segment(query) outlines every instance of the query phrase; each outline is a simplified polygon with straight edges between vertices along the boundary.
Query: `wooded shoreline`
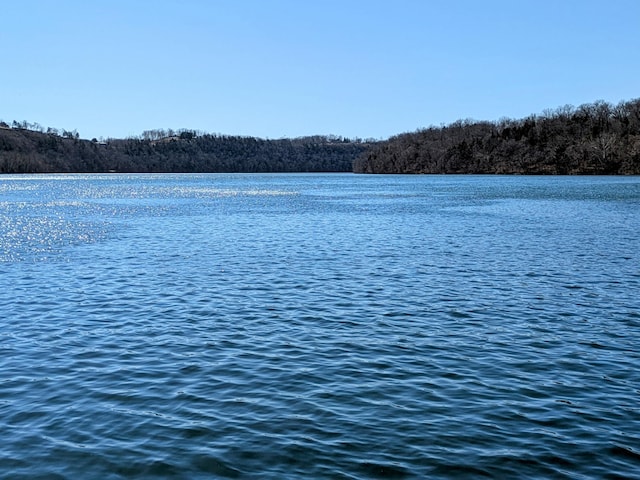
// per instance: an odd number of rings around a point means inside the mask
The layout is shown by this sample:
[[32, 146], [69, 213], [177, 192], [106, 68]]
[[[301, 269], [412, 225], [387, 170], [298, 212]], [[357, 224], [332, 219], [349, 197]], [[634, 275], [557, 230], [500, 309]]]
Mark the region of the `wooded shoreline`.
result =
[[614, 105], [599, 101], [577, 107], [567, 106], [517, 120], [503, 119], [496, 122], [481, 122], [470, 120], [462, 120], [443, 127], [433, 127], [393, 137], [373, 147], [354, 161], [354, 171], [360, 173], [412, 173], [435, 174], [447, 173], [492, 174], [537, 174], [578, 175], [582, 174], [635, 175], [640, 174], [640, 99]]
[[117, 172], [130, 173], [301, 172], [346, 172], [388, 174], [467, 174], [640, 175], [640, 98], [614, 105], [601, 101], [576, 107], [566, 106], [521, 119], [502, 119], [496, 122], [461, 120], [445, 126], [427, 128], [395, 136], [384, 141], [349, 139], [332, 135], [270, 140], [251, 137], [210, 134], [189, 130], [150, 130], [137, 137], [122, 139], [81, 139], [77, 131], [57, 130], [26, 122], [0, 123], [0, 173], [98, 173]]

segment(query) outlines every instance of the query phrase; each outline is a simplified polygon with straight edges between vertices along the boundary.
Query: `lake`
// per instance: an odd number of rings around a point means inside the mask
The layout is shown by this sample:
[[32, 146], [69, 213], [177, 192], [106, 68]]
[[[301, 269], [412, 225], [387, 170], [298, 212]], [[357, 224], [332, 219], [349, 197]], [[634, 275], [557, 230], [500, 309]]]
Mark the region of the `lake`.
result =
[[112, 175], [0, 175], [0, 479], [237, 478], [241, 479], [498, 478], [640, 478], [640, 177], [392, 176], [341, 174]]

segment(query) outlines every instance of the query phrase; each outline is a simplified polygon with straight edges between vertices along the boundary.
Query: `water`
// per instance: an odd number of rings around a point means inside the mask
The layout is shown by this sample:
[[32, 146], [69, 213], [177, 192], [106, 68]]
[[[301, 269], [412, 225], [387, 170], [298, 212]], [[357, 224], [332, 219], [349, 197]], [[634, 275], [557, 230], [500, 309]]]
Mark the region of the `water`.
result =
[[101, 479], [147, 478], [334, 479], [401, 478], [640, 478], [640, 177], [363, 176], [333, 175], [92, 175], [0, 176], [0, 478]]

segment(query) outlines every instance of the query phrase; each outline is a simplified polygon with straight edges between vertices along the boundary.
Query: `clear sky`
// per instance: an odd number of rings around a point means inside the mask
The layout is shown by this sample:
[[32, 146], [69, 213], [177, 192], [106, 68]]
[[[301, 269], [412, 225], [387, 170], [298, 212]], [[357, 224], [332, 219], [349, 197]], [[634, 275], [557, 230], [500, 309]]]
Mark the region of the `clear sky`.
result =
[[599, 100], [615, 103], [640, 97], [640, 0], [136, 0], [0, 0], [0, 120], [23, 120], [80, 132], [80, 137], [124, 137], [155, 128], [187, 128], [216, 133], [274, 138], [331, 133], [348, 137], [379, 138], [462, 119], [496, 120], [502, 117], [518, 118], [567, 104], [578, 105]]

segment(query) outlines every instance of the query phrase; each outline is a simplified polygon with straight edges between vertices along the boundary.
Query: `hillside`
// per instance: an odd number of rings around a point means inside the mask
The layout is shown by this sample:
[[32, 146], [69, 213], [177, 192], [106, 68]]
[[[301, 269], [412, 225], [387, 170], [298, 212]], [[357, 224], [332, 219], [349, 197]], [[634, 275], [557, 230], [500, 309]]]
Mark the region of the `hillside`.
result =
[[433, 127], [393, 137], [365, 152], [354, 162], [354, 171], [360, 173], [417, 173], [430, 174], [453, 173], [494, 174], [640, 174], [640, 98], [615, 105], [599, 102], [578, 107], [565, 106], [538, 116], [533, 115], [519, 120], [505, 119], [497, 122], [459, 121], [444, 127]]
[[251, 137], [216, 135], [186, 130], [178, 131], [150, 130], [135, 138], [102, 140], [82, 140], [76, 131], [45, 129], [37, 124], [0, 122], [0, 173], [199, 172], [333, 172], [427, 174], [640, 174], [640, 98], [614, 105], [601, 101], [576, 107], [566, 106], [522, 119], [502, 119], [496, 122], [461, 120], [446, 126], [428, 128], [395, 136], [382, 142], [353, 140], [332, 136], [318, 136], [272, 140]]
[[351, 172], [354, 159], [369, 147], [368, 143], [329, 136], [318, 136], [289, 139], [268, 140], [248, 137], [201, 134], [191, 131], [182, 131], [163, 137], [147, 133], [139, 138], [99, 140], [81, 140], [77, 133], [64, 131], [62, 135], [56, 130], [50, 129], [46, 132], [0, 123], [0, 173], [63, 173], [68, 172], [89, 173], [112, 172], [329, 172]]

